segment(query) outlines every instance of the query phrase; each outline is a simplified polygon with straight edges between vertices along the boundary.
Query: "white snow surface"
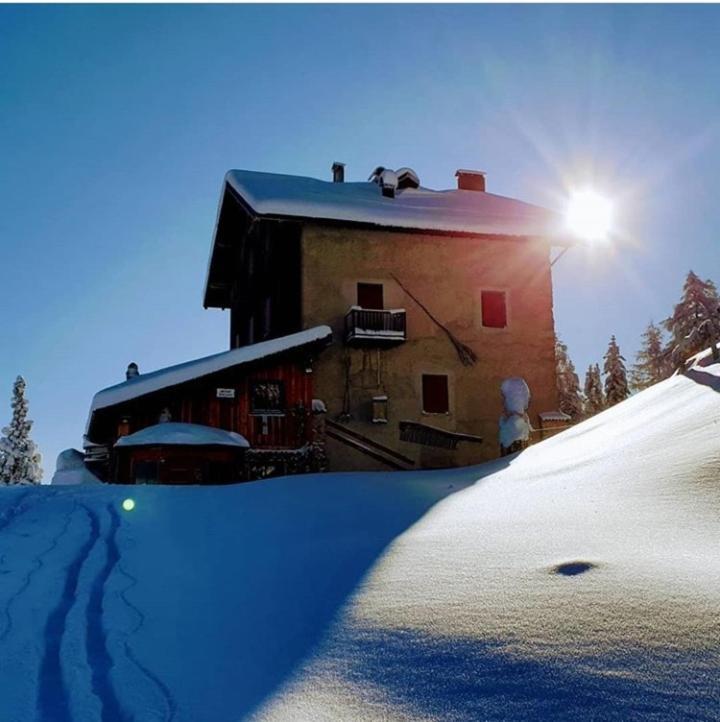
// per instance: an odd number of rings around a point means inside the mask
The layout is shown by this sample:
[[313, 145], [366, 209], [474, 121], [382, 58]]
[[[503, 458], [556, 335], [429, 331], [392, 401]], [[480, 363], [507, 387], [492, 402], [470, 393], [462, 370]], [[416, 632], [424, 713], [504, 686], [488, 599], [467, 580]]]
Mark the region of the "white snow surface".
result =
[[263, 215], [347, 221], [413, 229], [482, 234], [554, 238], [563, 243], [568, 243], [561, 216], [549, 210], [511, 198], [488, 193], [462, 190], [432, 190], [424, 187], [398, 190], [393, 198], [384, 197], [378, 184], [371, 182], [355, 182], [335, 183], [307, 177], [231, 169], [224, 179], [248, 204], [256, 213]]
[[[13, 720], [297, 720], [717, 720], [720, 715], [720, 367], [714, 366], [673, 377], [528, 450], [479, 467], [429, 472], [326, 474], [281, 478], [228, 487], [37, 487], [0, 489], [0, 639], [0, 687], [4, 719]], [[121, 501], [133, 497], [135, 510], [123, 512]]]
[[235, 432], [196, 424], [173, 422], [166, 422], [145, 428], [132, 434], [120, 438], [116, 443], [115, 447], [131, 447], [155, 445], [171, 445], [230, 446], [244, 448], [249, 448], [249, 443], [246, 438]]
[[268, 357], [316, 342], [331, 338], [332, 332], [329, 326], [323, 325], [282, 337], [234, 349], [136, 376], [119, 384], [104, 389], [95, 394], [91, 406], [87, 429], [94, 411], [123, 402], [169, 387], [240, 365]]

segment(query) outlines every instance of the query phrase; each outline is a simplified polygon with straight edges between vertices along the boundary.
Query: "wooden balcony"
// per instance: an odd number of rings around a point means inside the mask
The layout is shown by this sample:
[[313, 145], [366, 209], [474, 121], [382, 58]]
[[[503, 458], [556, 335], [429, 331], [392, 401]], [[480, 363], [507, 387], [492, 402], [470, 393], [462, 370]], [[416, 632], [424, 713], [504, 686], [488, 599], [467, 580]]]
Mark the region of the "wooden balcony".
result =
[[345, 342], [350, 345], [363, 346], [386, 346], [401, 343], [406, 340], [406, 313], [404, 309], [384, 310], [365, 309], [358, 306], [351, 306], [345, 317]]

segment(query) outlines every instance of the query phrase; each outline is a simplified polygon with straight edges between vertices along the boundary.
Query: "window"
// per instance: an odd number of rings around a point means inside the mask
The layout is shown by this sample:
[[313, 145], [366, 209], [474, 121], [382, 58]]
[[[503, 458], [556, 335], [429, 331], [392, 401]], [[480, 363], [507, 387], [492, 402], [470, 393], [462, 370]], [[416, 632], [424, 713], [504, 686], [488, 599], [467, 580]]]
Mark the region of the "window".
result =
[[133, 464], [133, 480], [135, 484], [155, 484], [159, 483], [159, 467], [158, 462], [152, 461], [135, 461]]
[[424, 412], [429, 413], [449, 413], [449, 405], [448, 380], [447, 375], [423, 374], [422, 379], [422, 407]]
[[283, 381], [257, 381], [251, 383], [251, 413], [262, 415], [263, 414], [280, 414], [284, 413], [285, 407], [285, 398]]
[[363, 283], [357, 283], [357, 305], [364, 309], [372, 309], [379, 310], [384, 308], [383, 288], [383, 284]]
[[501, 291], [481, 291], [482, 323], [483, 327], [498, 328], [505, 328], [507, 324], [506, 293]]

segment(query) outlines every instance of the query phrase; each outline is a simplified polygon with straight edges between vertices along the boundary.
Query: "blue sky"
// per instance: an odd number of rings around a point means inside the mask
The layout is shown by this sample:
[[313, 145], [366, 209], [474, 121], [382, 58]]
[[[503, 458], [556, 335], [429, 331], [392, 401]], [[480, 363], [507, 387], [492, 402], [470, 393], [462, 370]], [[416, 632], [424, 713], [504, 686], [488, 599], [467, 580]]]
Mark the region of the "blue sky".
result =
[[[9, 398], [15, 374], [26, 375], [34, 428], [48, 477], [60, 449], [80, 445], [89, 402], [95, 390], [120, 380], [130, 359], [149, 370], [226, 348], [227, 314], [202, 309], [202, 287], [222, 176], [231, 167], [328, 177], [332, 160], [346, 161], [349, 180], [364, 180], [375, 165], [414, 167], [429, 187], [452, 187], [458, 166], [487, 170], [489, 190], [557, 208], [568, 186], [594, 184], [616, 199], [623, 238], [609, 251], [588, 253], [575, 248], [557, 264], [554, 278], [556, 325], [580, 371], [601, 358], [613, 332], [630, 362], [647, 321], [665, 317], [677, 299], [688, 268], [720, 282], [720, 205], [717, 201], [720, 163], [720, 7], [706, 6], [0, 6], [0, 399]], [[0, 406], [0, 423], [9, 418], [9, 406]]]

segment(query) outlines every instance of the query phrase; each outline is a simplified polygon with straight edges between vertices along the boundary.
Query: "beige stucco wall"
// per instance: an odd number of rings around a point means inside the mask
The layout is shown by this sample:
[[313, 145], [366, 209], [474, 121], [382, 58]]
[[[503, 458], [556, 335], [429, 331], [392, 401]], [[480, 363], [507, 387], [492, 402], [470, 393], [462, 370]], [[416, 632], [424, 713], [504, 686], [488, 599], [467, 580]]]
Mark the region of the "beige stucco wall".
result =
[[[472, 239], [307, 225], [302, 238], [302, 295], [304, 327], [328, 323], [334, 330], [334, 344], [320, 356], [315, 369], [315, 396], [326, 401], [330, 418], [335, 418], [343, 409], [346, 360], [350, 362], [352, 428], [416, 460], [419, 466], [444, 466], [474, 463], [498, 457], [497, 422], [502, 410], [500, 383], [509, 376], [523, 376], [532, 390], [530, 417], [534, 426], [539, 426], [538, 412], [557, 409], [551, 279], [548, 245], [537, 242]], [[352, 349], [343, 344], [344, 318], [348, 308], [356, 303], [356, 283], [375, 282], [384, 284], [385, 308], [404, 308], [407, 312], [407, 342], [385, 349]], [[483, 445], [461, 443], [456, 451], [439, 450], [399, 441], [399, 420], [413, 420], [455, 431], [483, 436]], [[421, 377], [424, 372], [449, 375], [450, 414], [431, 415], [422, 412]], [[503, 290], [507, 292], [508, 327], [501, 330], [481, 326], [480, 290]], [[463, 367], [451, 342], [392, 278], [393, 273], [462, 341], [474, 350], [479, 359], [475, 366]], [[387, 393], [389, 424], [380, 426], [371, 422], [372, 395]], [[331, 469], [362, 467], [356, 456], [341, 454], [335, 446], [331, 450]]]

